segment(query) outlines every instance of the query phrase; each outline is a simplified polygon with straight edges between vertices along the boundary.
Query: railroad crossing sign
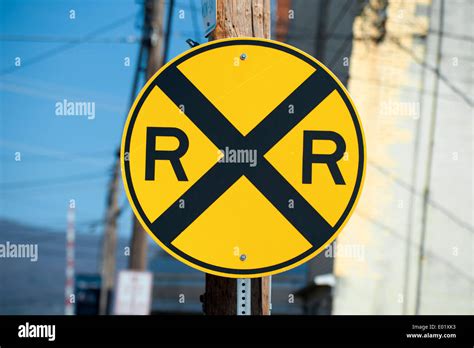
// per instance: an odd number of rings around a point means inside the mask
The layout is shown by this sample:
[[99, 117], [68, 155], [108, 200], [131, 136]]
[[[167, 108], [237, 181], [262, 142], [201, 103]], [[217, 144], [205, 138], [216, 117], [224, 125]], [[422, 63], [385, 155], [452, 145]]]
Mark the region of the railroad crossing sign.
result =
[[212, 274], [238, 278], [258, 277], [282, 272], [301, 264], [315, 256], [334, 240], [352, 213], [360, 192], [365, 168], [365, 149], [362, 128], [356, 110], [345, 88], [329, 70], [311, 56], [289, 45], [263, 39], [225, 39], [197, 46], [169, 62], [150, 79], [137, 98], [129, 114], [123, 135], [121, 152], [123, 176], [127, 195], [135, 214], [151, 237], [171, 255], [190, 266]]

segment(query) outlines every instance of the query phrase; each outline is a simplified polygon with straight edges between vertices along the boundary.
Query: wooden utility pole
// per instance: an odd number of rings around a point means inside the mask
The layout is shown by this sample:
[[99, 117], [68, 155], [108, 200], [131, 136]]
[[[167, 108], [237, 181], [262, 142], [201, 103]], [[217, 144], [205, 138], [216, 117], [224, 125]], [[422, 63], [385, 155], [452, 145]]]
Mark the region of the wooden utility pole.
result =
[[[270, 26], [271, 22], [270, 11], [270, 0], [217, 0], [217, 4], [216, 8], [217, 16], [216, 28], [210, 37], [210, 40], [237, 37], [251, 37], [270, 38]], [[209, 315], [235, 315], [237, 304], [237, 280], [233, 279], [206, 274], [206, 286], [205, 293], [203, 297], [204, 307], [204, 312]], [[252, 315], [267, 315], [270, 313], [269, 302], [269, 294], [270, 280], [268, 276], [263, 278], [253, 278], [251, 281], [251, 311]]]
[[107, 200], [107, 206], [105, 230], [103, 242], [101, 272], [101, 288], [99, 306], [99, 315], [106, 315], [108, 310], [109, 296], [114, 286], [116, 255], [117, 235], [116, 237], [117, 221], [117, 217], [119, 212], [118, 201], [118, 193], [120, 174], [120, 161], [116, 160], [113, 169], [112, 180], [110, 181]]
[[210, 40], [238, 37], [251, 37], [270, 38], [270, 27], [271, 23], [270, 10], [270, 0], [217, 0], [217, 17], [216, 28], [211, 35]]
[[[146, 73], [147, 80], [163, 65], [163, 22], [164, 0], [148, 0], [145, 4], [145, 16], [144, 20], [145, 30], [145, 43], [148, 53], [148, 57]], [[133, 227], [131, 243], [131, 250], [129, 264], [129, 268], [135, 270], [145, 270], [147, 267], [147, 234], [138, 220], [134, 215], [133, 217]]]
[[[120, 163], [119, 150], [118, 148], [113, 170], [113, 174], [109, 184], [108, 193], [105, 230], [102, 249], [101, 278], [102, 278], [99, 305], [99, 314], [103, 315], [107, 314], [109, 297], [113, 289], [115, 277], [115, 257], [117, 242], [116, 232], [117, 228], [117, 219], [119, 214], [118, 199], [120, 180]], [[151, 77], [154, 73], [161, 66], [163, 61], [162, 42], [163, 33], [162, 26], [164, 4], [164, 0], [159, 0], [153, 1], [149, 0], [145, 2], [143, 38], [138, 59], [137, 71], [135, 72], [134, 85], [132, 89], [131, 102], [130, 106], [133, 102], [138, 84], [142, 61], [142, 55], [144, 51], [148, 52], [147, 67], [147, 78]], [[146, 233], [134, 215], [129, 268], [137, 270], [142, 270], [146, 269], [146, 260], [147, 240]]]
[[69, 208], [67, 214], [67, 220], [66, 243], [66, 273], [65, 296], [65, 315], [74, 315], [74, 304], [71, 300], [71, 297], [74, 296], [75, 290], [75, 223], [75, 202], [73, 206], [70, 201]]

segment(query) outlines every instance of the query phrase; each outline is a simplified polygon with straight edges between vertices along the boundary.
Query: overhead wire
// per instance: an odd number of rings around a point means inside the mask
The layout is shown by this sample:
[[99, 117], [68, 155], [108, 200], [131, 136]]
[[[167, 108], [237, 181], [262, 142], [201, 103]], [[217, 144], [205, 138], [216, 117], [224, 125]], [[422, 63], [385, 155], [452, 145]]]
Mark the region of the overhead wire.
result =
[[[470, 232], [474, 232], [474, 228], [473, 226], [457, 217], [453, 212], [431, 198], [428, 200], [428, 204], [442, 213], [447, 217], [454, 223], [460, 227]], [[400, 186], [404, 188], [412, 194], [422, 197], [424, 193], [417, 190], [411, 185], [400, 178], [391, 173], [380, 165], [373, 161], [369, 161], [368, 164], [379, 171], [383, 175], [388, 177]]]
[[197, 15], [198, 16], [194, 0], [190, 2], [190, 7], [192, 23], [193, 28], [194, 38], [195, 40], [199, 40], [200, 38], [200, 33], [198, 21]]
[[175, 1], [173, 0], [169, 0], [168, 10], [166, 28], [165, 32], [164, 45], [165, 50], [163, 55], [164, 63], [168, 62], [169, 49], [172, 27], [173, 21], [174, 15], [173, 17], [174, 11]]
[[85, 181], [102, 178], [109, 174], [107, 171], [100, 171], [98, 172], [91, 172], [82, 174], [63, 177], [52, 178], [42, 179], [40, 180], [4, 182], [0, 182], [0, 191], [19, 190], [42, 187], [48, 187], [52, 186], [78, 182]]
[[[354, 214], [367, 221], [373, 224], [392, 235], [398, 239], [402, 241], [406, 241], [406, 237], [396, 231], [396, 230], [377, 219], [370, 216], [370, 215], [358, 208], [356, 209]], [[471, 275], [460, 269], [451, 263], [439, 254], [431, 250], [426, 250], [426, 255], [434, 259], [439, 261], [444, 264], [454, 272], [459, 275], [460, 275], [472, 283], [474, 281], [474, 277]], [[420, 244], [415, 242], [411, 242], [411, 248], [418, 248]]]
[[391, 41], [395, 43], [396, 46], [400, 48], [400, 50], [406, 53], [418, 64], [424, 68], [427, 69], [436, 75], [438, 79], [444, 82], [447, 87], [448, 87], [463, 100], [467, 104], [472, 107], [474, 106], [474, 101], [465, 93], [459, 88], [452, 83], [449, 78], [440, 72], [439, 69], [432, 66], [420, 59], [413, 51], [413, 50], [407, 47], [401, 43], [399, 39], [393, 36], [388, 35], [388, 37]]
[[78, 44], [88, 43], [89, 44], [134, 44], [139, 43], [140, 37], [134, 35], [121, 37], [97, 38], [75, 37], [61, 36], [39, 35], [0, 35], [0, 42], [16, 42], [39, 43], [55, 43]]
[[[77, 42], [67, 43], [53, 48], [39, 54], [21, 63], [21, 68], [24, 68], [33, 65], [42, 61], [50, 58], [58, 54], [73, 48], [89, 40], [94, 39], [100, 35], [116, 28], [120, 26], [129, 21], [137, 15], [135, 14], [131, 14], [120, 18], [99, 28], [92, 31], [84, 36], [83, 40]], [[3, 75], [18, 71], [19, 67], [13, 66], [14, 67], [7, 68], [0, 72], [0, 75]]]

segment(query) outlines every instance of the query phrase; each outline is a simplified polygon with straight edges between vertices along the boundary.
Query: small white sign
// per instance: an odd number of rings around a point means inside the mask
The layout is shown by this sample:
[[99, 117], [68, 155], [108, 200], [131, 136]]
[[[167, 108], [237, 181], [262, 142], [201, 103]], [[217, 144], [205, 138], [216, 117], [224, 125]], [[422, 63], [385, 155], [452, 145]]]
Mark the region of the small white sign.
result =
[[149, 315], [151, 310], [152, 288], [153, 277], [152, 272], [123, 270], [119, 272], [118, 279], [117, 290], [115, 298], [114, 314], [119, 315]]
[[201, 0], [202, 6], [202, 16], [203, 20], [205, 37], [209, 36], [209, 35], [216, 27], [216, 0]]

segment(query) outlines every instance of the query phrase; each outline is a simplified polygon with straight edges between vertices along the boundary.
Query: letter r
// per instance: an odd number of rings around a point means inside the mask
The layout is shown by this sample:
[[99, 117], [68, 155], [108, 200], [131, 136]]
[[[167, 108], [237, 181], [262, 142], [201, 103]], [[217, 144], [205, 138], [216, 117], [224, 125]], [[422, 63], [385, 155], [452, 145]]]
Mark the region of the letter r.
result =
[[[155, 162], [159, 160], [168, 160], [171, 164], [178, 181], [188, 181], [188, 180], [183, 167], [179, 159], [187, 152], [189, 145], [189, 141], [187, 135], [181, 130], [177, 128], [165, 127], [147, 127], [146, 146], [145, 181], [155, 180]], [[178, 147], [174, 150], [156, 150], [156, 141], [157, 137], [173, 137], [177, 139], [179, 143]]]
[[[303, 157], [302, 180], [303, 184], [312, 184], [312, 165], [315, 163], [325, 163], [327, 166], [336, 185], [346, 185], [337, 163], [343, 156], [346, 149], [346, 145], [342, 136], [335, 132], [331, 131], [304, 131], [303, 142]], [[317, 154], [313, 153], [313, 140], [328, 140], [333, 141], [336, 145], [336, 149], [334, 153], [330, 154]]]

